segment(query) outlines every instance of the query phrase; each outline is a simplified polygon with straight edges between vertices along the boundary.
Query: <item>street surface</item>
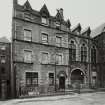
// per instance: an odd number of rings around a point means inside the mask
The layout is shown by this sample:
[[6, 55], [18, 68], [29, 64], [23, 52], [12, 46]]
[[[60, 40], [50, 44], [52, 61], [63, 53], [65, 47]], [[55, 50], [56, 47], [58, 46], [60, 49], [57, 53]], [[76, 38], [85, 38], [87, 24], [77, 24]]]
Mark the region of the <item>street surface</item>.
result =
[[105, 92], [99, 92], [95, 93], [87, 93], [79, 94], [69, 95], [55, 96], [45, 97], [35, 98], [19, 99], [12, 100], [6, 101], [0, 101], [0, 105], [105, 105]]

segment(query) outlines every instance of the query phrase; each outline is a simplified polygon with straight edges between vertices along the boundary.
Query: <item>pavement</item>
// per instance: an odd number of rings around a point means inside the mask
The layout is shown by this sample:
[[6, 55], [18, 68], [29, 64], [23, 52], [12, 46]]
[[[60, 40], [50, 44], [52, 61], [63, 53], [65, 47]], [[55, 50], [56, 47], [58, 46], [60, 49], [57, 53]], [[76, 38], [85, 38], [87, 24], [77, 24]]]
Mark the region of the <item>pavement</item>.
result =
[[59, 105], [57, 104], [64, 105], [74, 105], [72, 104], [77, 105], [105, 105], [105, 92], [95, 92], [93, 93], [88, 93], [78, 94], [76, 93], [72, 95], [68, 95], [54, 96], [48, 97], [50, 96], [42, 97], [32, 98], [16, 99], [5, 101], [0, 101], [0, 105], [24, 105], [22, 104], [29, 105], [42, 105], [40, 104], [47, 105]]

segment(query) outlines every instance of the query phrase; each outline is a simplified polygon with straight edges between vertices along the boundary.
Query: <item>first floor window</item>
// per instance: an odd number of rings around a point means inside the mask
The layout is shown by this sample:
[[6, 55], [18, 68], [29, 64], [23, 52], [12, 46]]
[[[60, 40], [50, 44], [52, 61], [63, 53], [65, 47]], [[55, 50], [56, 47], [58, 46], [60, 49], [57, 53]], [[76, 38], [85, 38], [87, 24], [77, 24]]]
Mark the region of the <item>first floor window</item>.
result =
[[48, 53], [44, 52], [42, 54], [42, 63], [47, 64], [49, 60], [48, 57]]
[[24, 62], [26, 62], [31, 63], [32, 61], [32, 51], [28, 50], [24, 50]]
[[49, 73], [49, 85], [54, 85], [54, 73]]
[[36, 72], [26, 72], [26, 85], [29, 86], [38, 86], [38, 73]]

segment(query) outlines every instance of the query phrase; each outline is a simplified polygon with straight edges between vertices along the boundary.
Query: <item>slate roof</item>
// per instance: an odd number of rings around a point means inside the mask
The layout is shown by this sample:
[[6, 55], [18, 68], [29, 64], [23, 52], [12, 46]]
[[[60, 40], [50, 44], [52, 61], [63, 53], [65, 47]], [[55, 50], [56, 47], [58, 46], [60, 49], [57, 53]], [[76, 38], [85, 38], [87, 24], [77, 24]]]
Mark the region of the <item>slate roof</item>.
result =
[[73, 32], [77, 29], [80, 28], [81, 31], [81, 24], [79, 23], [70, 30]]
[[104, 28], [105, 30], [105, 23], [102, 24], [93, 30], [92, 29], [91, 36], [94, 37], [100, 34], [104, 31], [105, 31]]
[[84, 30], [82, 30], [81, 34], [83, 34], [87, 32], [91, 33], [91, 31], [90, 27], [85, 28]]
[[0, 40], [0, 42], [9, 43], [11, 42], [5, 37], [1, 37]]

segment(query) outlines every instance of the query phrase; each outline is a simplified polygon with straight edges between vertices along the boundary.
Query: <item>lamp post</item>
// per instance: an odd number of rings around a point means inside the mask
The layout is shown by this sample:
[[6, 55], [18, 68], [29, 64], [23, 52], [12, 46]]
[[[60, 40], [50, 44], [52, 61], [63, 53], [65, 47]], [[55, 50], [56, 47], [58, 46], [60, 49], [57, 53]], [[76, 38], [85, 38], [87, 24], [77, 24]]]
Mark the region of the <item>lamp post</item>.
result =
[[[56, 59], [55, 59], [55, 92], [56, 92]], [[56, 55], [55, 55], [56, 56]], [[55, 57], [56, 58], [56, 57]]]

